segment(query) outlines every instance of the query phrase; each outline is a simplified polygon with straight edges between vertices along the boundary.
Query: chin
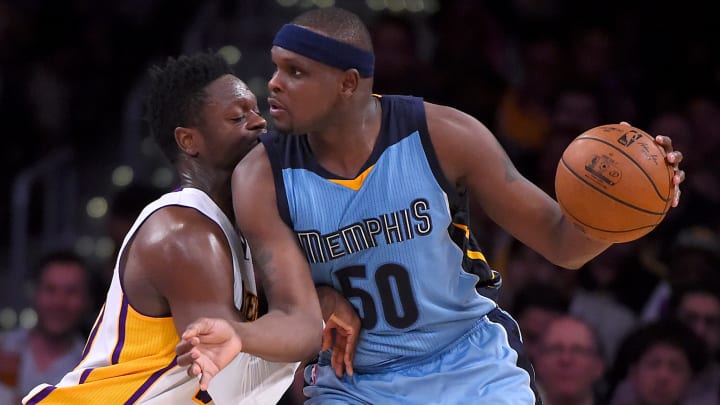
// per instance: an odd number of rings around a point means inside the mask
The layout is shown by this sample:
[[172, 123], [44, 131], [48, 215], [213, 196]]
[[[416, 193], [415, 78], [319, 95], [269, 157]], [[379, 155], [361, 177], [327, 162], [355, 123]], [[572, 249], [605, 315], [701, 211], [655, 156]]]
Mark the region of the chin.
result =
[[285, 135], [291, 135], [292, 133], [293, 132], [289, 129], [288, 129], [281, 127], [277, 127], [273, 129], [276, 132]]

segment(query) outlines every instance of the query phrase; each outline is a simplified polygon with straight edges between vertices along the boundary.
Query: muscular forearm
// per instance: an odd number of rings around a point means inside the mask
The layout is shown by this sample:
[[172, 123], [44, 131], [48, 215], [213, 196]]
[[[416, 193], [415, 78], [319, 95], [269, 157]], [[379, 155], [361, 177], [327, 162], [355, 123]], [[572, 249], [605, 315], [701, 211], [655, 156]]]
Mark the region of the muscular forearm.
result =
[[336, 291], [333, 287], [325, 285], [317, 285], [316, 288], [321, 308], [323, 320], [327, 322], [334, 311], [336, 306], [336, 300], [338, 296], [340, 296], [338, 291]]
[[556, 227], [557, 236], [554, 248], [555, 254], [551, 261], [557, 265], [569, 269], [577, 269], [610, 247], [612, 243], [595, 240], [588, 238], [579, 228], [560, 214]]
[[251, 354], [258, 356], [270, 361], [281, 362], [289, 362], [302, 361], [315, 356], [320, 351], [322, 336], [322, 320], [310, 313], [298, 311], [288, 312], [271, 309], [267, 314], [252, 322], [236, 323], [235, 328], [242, 341], [242, 351]]

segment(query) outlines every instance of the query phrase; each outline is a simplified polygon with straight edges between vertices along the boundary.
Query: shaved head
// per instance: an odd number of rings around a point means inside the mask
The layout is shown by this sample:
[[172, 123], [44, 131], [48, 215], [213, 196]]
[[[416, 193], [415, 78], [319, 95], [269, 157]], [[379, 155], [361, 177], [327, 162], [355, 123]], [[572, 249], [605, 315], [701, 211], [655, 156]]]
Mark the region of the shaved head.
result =
[[322, 33], [327, 36], [344, 43], [352, 45], [358, 48], [369, 52], [373, 51], [371, 36], [366, 26], [357, 14], [338, 8], [331, 7], [329, 8], [323, 8], [313, 9], [302, 14], [295, 18], [291, 23]]

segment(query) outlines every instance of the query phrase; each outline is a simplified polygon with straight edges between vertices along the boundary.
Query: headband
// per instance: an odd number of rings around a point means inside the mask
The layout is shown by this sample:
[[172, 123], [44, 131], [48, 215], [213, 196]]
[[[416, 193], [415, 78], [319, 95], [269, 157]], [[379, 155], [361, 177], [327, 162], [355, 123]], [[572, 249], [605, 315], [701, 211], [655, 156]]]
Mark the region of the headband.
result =
[[277, 32], [272, 45], [281, 47], [319, 62], [339, 69], [344, 71], [352, 68], [357, 69], [361, 77], [366, 78], [373, 76], [374, 68], [374, 55], [370, 52], [365, 51], [356, 47], [293, 24], [286, 24]]

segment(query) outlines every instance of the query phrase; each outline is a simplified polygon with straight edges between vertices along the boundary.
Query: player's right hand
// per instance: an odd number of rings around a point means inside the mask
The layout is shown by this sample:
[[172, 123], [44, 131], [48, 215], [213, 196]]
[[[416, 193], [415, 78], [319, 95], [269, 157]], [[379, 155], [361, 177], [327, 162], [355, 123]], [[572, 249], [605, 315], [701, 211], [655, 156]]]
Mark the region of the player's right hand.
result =
[[361, 329], [361, 322], [359, 316], [352, 305], [337, 291], [331, 288], [325, 292], [336, 296], [333, 302], [332, 311], [327, 317], [325, 327], [323, 333], [322, 346], [321, 350], [325, 351], [332, 348], [331, 366], [338, 377], [342, 377], [345, 372], [352, 377], [353, 373], [353, 364], [355, 351], [358, 341], [359, 334]]
[[181, 340], [176, 347], [177, 360], [178, 366], [189, 366], [188, 374], [192, 376], [200, 376], [200, 386], [202, 390], [207, 390], [210, 380], [216, 375], [238, 355], [242, 348], [242, 343], [235, 330], [229, 322], [223, 319], [201, 318], [188, 326], [181, 336]]

